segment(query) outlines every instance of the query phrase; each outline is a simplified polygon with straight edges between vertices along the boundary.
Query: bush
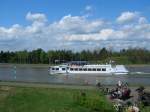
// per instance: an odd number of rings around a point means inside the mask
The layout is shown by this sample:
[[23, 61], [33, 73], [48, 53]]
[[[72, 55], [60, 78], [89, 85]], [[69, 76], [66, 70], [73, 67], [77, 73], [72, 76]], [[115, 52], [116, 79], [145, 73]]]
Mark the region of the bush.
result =
[[74, 95], [74, 99], [75, 103], [81, 106], [88, 108], [93, 112], [114, 112], [113, 106], [109, 103], [107, 102], [106, 98], [102, 95], [101, 94], [97, 95], [88, 94], [84, 92], [79, 92], [81, 93], [78, 93]]

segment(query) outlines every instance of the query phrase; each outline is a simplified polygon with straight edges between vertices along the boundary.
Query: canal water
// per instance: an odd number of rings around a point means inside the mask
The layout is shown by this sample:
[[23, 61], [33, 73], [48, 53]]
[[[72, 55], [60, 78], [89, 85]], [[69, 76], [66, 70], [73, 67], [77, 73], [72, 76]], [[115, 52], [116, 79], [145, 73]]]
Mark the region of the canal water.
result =
[[112, 85], [116, 84], [119, 80], [130, 84], [137, 85], [150, 85], [150, 66], [127, 67], [127, 69], [132, 73], [129, 75], [120, 75], [114, 76], [116, 75], [110, 76], [106, 76], [94, 75], [90, 74], [92, 75], [60, 75], [62, 74], [54, 75], [50, 75], [48, 71], [48, 67], [40, 66], [42, 67], [32, 66], [25, 66], [0, 64], [0, 80], [3, 81], [12, 81], [27, 82], [31, 82], [46, 83], [65, 84], [70, 84], [83, 85], [87, 84], [91, 85], [95, 85], [97, 82], [101, 82], [103, 84], [108, 85]]

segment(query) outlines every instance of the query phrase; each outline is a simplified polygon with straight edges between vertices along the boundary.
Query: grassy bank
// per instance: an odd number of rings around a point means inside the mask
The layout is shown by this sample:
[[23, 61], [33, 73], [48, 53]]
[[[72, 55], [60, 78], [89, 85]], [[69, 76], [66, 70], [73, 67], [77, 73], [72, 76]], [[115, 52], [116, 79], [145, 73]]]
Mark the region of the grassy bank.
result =
[[112, 112], [114, 111], [111, 104], [107, 102], [105, 98], [99, 91], [95, 90], [87, 90], [73, 89], [49, 88], [41, 88], [17, 87], [4, 86], [0, 86], [0, 111], [3, 112]]
[[[74, 86], [56, 85], [46, 86], [48, 85], [42, 86], [44, 85], [38, 86], [40, 85], [29, 85], [31, 86], [25, 85], [19, 85], [21, 86], [8, 84], [10, 86], [6, 86], [6, 84], [1, 84], [3, 85], [0, 85], [0, 112], [114, 112], [114, 110], [111, 103], [107, 101], [106, 97], [99, 91], [95, 88], [94, 87], [78, 86]], [[146, 107], [142, 107], [140, 108], [141, 112], [149, 112], [150, 108], [150, 106]], [[135, 87], [131, 87], [131, 91], [135, 90]], [[146, 88], [147, 91], [150, 88]], [[111, 88], [110, 85], [109, 88]]]

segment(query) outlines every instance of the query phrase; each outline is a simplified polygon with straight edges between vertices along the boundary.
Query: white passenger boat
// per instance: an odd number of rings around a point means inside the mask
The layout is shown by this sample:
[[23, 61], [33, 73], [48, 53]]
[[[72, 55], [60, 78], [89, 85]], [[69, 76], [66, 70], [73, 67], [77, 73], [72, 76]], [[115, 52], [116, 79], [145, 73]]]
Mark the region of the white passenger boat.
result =
[[114, 65], [116, 66], [109, 64], [102, 64], [104, 65], [96, 64], [92, 64], [80, 65], [64, 64], [65, 65], [51, 66], [49, 69], [49, 73], [52, 74], [65, 74], [69, 75], [74, 74], [89, 74], [93, 75], [91, 74], [95, 75], [93, 74], [100, 75], [119, 75], [128, 74], [129, 72], [125, 67], [124, 65]]

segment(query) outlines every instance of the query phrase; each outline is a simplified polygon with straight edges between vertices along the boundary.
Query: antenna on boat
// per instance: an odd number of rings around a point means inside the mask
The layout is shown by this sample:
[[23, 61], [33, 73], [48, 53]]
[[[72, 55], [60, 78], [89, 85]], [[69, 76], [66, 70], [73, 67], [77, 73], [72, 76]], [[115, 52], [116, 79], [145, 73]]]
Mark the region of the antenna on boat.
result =
[[111, 59], [112, 47], [110, 44], [108, 49], [109, 53], [109, 60], [111, 61], [113, 59]]
[[112, 45], [109, 45], [108, 49], [109, 53], [109, 64], [112, 64], [110, 65], [115, 66], [115, 61], [113, 61], [111, 55], [112, 55], [113, 47]]

